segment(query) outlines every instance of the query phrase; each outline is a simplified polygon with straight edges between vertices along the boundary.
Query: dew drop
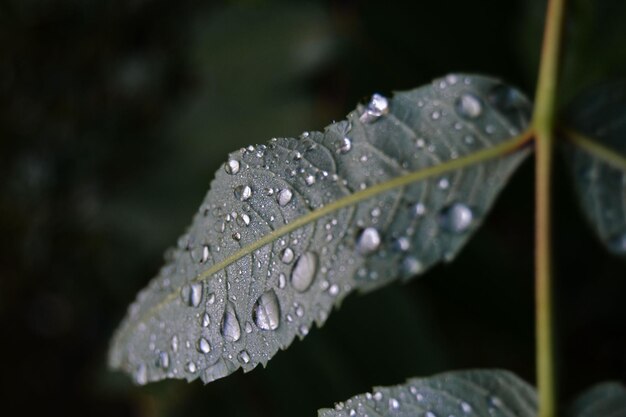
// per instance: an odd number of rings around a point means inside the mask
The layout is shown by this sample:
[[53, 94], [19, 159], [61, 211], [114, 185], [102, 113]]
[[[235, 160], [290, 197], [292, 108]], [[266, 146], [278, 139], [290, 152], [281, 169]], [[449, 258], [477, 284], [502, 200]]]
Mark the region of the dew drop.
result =
[[278, 277], [278, 287], [281, 289], [285, 288], [286, 284], [286, 277], [284, 273], [280, 273]]
[[250, 216], [244, 213], [237, 217], [237, 222], [239, 226], [248, 226], [250, 223]]
[[282, 250], [280, 254], [281, 260], [283, 263], [288, 264], [292, 262], [295, 256], [294, 252], [291, 248], [287, 247]]
[[207, 303], [209, 304], [213, 304], [215, 301], [215, 294], [213, 293], [209, 293], [207, 297]]
[[464, 93], [456, 100], [455, 104], [455, 108], [458, 114], [462, 117], [466, 119], [474, 119], [478, 117], [482, 114], [483, 108], [482, 102], [480, 98], [475, 95], [471, 93]]
[[207, 354], [211, 351], [211, 348], [209, 343], [207, 339], [203, 337], [200, 337], [197, 343], [197, 349], [200, 353]]
[[234, 190], [234, 194], [236, 198], [242, 201], [245, 201], [249, 199], [252, 195], [252, 189], [247, 185], [238, 185]]
[[241, 239], [241, 234], [238, 232], [236, 232], [232, 234], [232, 236], [233, 240], [238, 241], [242, 240]]
[[309, 175], [305, 177], [305, 183], [309, 186], [313, 185], [316, 181], [315, 176], [313, 175]]
[[209, 314], [206, 312], [205, 312], [202, 317], [201, 322], [201, 326], [205, 328], [209, 326], [211, 321], [210, 318]]
[[163, 369], [167, 369], [169, 366], [170, 361], [169, 360], [169, 356], [167, 352], [163, 351], [162, 350], [159, 354], [158, 362], [158, 366]]
[[413, 214], [415, 217], [419, 217], [423, 216], [426, 212], [426, 206], [422, 203], [421, 202], [416, 204], [415, 205], [413, 208]]
[[177, 336], [175, 335], [174, 335], [171, 340], [171, 347], [173, 352], [176, 353], [178, 350], [179, 344], [179, 340]]
[[377, 251], [380, 246], [381, 242], [381, 238], [379, 233], [377, 229], [372, 227], [367, 227], [361, 231], [357, 239], [356, 250], [362, 255], [369, 255]]
[[202, 249], [202, 254], [201, 263], [206, 263], [209, 257], [209, 247], [206, 245], [204, 245]]
[[146, 365], [143, 363], [137, 367], [135, 372], [134, 375], [134, 379], [137, 384], [141, 385], [145, 385], [147, 382], [147, 369]]
[[438, 183], [438, 187], [442, 190], [445, 190], [449, 188], [450, 184], [448, 179], [446, 178], [441, 178]]
[[318, 256], [313, 252], [307, 252], [298, 258], [292, 270], [290, 280], [294, 289], [299, 292], [304, 292], [310, 287], [317, 271], [318, 263]]
[[410, 240], [406, 237], [401, 237], [396, 240], [394, 244], [394, 248], [400, 251], [405, 252], [409, 250], [410, 246]]
[[436, 110], [431, 113], [431, 117], [433, 120], [437, 120], [440, 119], [441, 115], [441, 112], [438, 110]]
[[460, 406], [461, 406], [462, 411], [467, 414], [471, 413], [472, 412], [472, 408], [470, 404], [466, 402], [461, 402]]
[[422, 263], [416, 258], [411, 256], [405, 258], [402, 262], [402, 267], [401, 265], [403, 271], [406, 276], [412, 276], [418, 274], [422, 272], [424, 268]]
[[359, 117], [360, 121], [364, 123], [371, 123], [375, 121], [383, 115], [388, 113], [389, 109], [388, 106], [389, 104], [387, 98], [379, 94], [373, 94], [370, 101], [367, 106], [364, 112]]
[[439, 222], [443, 229], [453, 233], [462, 233], [468, 231], [474, 220], [474, 215], [472, 209], [463, 203], [455, 203], [441, 210], [439, 217]]
[[376, 401], [381, 401], [383, 397], [383, 394], [379, 391], [378, 391], [373, 394], [373, 399]]
[[251, 333], [253, 329], [251, 324], [249, 323], [251, 322], [246, 321], [245, 326], [244, 324], [244, 329], [247, 334], [249, 334]]
[[270, 289], [261, 295], [256, 302], [253, 308], [253, 319], [258, 328], [264, 330], [275, 330], [279, 327], [280, 321], [280, 306], [274, 290]]
[[340, 142], [338, 148], [337, 146], [336, 152], [342, 154], [348, 153], [351, 149], [352, 147], [352, 142], [350, 138], [346, 137], [344, 137]]
[[220, 327], [220, 331], [222, 335], [227, 341], [231, 342], [235, 342], [240, 339], [241, 335], [241, 330], [239, 321], [236, 314], [235, 307], [232, 302], [227, 302], [224, 313], [221, 323]]
[[195, 373], [197, 369], [196, 364], [193, 362], [191, 361], [186, 364], [186, 370], [190, 373]]
[[192, 307], [197, 307], [200, 303], [202, 299], [203, 291], [203, 283], [194, 283], [192, 284], [183, 286], [181, 290], [181, 297], [184, 303]]
[[390, 398], [389, 401], [389, 405], [390, 409], [395, 410], [397, 410], [398, 409], [400, 405], [398, 400], [394, 398]]
[[241, 364], [247, 364], [249, 363], [251, 358], [250, 357], [249, 353], [245, 350], [242, 350], [237, 356], [238, 359]]
[[424, 416], [427, 417], [437, 417], [435, 413], [431, 411], [427, 411]]
[[298, 330], [298, 331], [301, 336], [305, 336], [309, 333], [309, 329], [308, 326], [304, 325], [301, 325]]
[[293, 194], [291, 190], [286, 188], [287, 189], [283, 189], [278, 193], [277, 198], [277, 200], [278, 204], [282, 207], [286, 206], [291, 200], [293, 196]]
[[240, 165], [239, 161], [232, 159], [228, 161], [227, 162], [224, 167], [226, 173], [232, 175], [233, 175], [238, 173], [240, 169]]

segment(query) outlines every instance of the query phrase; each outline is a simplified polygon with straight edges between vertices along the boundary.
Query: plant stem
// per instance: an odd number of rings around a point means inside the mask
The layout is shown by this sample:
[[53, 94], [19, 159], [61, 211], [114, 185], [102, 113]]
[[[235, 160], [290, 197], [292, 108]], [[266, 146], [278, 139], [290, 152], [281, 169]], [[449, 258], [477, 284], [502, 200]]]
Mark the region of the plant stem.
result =
[[555, 109], [558, 69], [564, 8], [565, 0], [550, 0], [547, 11], [538, 82], [535, 98], [535, 107], [532, 124], [535, 132], [536, 144], [536, 235], [535, 252], [536, 330], [536, 358], [537, 386], [539, 398], [539, 408], [538, 417], [554, 417], [556, 413], [556, 403], [553, 350], [551, 262], [551, 239], [550, 198], [552, 157], [554, 137]]

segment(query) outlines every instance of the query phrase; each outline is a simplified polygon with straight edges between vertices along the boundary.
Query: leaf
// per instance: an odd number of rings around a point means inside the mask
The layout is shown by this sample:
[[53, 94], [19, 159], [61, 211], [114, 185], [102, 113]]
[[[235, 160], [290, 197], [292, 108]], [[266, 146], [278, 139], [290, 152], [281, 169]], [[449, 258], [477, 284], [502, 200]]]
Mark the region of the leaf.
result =
[[445, 373], [426, 378], [410, 378], [405, 384], [388, 387], [375, 387], [372, 393], [358, 395], [342, 403], [338, 403], [334, 409], [324, 409], [317, 411], [320, 417], [366, 416], [373, 417], [402, 417], [417, 416], [432, 417], [445, 416], [536, 417], [537, 409], [537, 401], [534, 389], [529, 385], [510, 372], [501, 370], [472, 370]]
[[110, 366], [131, 372], [138, 384], [168, 378], [202, 379], [205, 383], [226, 376], [241, 367], [248, 372], [260, 363], [264, 365], [280, 349], [286, 349], [296, 336], [305, 337], [314, 322], [321, 327], [332, 308], [353, 290], [364, 291], [379, 287], [399, 277], [407, 279], [421, 273], [443, 259], [452, 260], [488, 211], [500, 189], [528, 152], [520, 148], [529, 134], [508, 139], [525, 129], [530, 109], [529, 103], [519, 92], [493, 79], [480, 76], [450, 75], [421, 88], [396, 94], [390, 101], [376, 94], [368, 105], [360, 105], [344, 121], [332, 124], [323, 132], [304, 133], [299, 139], [286, 138], [272, 139], [268, 145], [251, 146], [232, 154], [217, 175], [190, 228], [167, 254], [167, 263], [133, 304], [113, 339], [109, 357]]
[[606, 382], [595, 386], [584, 392], [573, 404], [567, 416], [574, 417], [626, 417], [626, 389], [622, 384], [615, 382]]
[[566, 148], [566, 155], [571, 167], [578, 196], [585, 213], [597, 234], [611, 252], [626, 257], [626, 81], [620, 81], [595, 87], [583, 93], [572, 104], [566, 116], [566, 128], [563, 133], [571, 141]]

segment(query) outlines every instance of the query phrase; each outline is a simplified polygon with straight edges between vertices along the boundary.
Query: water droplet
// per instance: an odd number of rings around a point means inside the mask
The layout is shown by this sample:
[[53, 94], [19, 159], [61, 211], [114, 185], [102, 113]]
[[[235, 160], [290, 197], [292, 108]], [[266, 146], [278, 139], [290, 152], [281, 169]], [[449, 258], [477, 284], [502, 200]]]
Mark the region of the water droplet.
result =
[[250, 216], [244, 213], [237, 217], [237, 222], [239, 226], [248, 226], [250, 223]]
[[502, 401], [499, 397], [495, 396], [489, 396], [488, 399], [487, 399], [490, 406], [496, 408], [501, 408], [503, 405]]
[[203, 283], [194, 283], [192, 284], [183, 286], [181, 290], [181, 297], [184, 303], [192, 307], [197, 307], [200, 303], [202, 299], [203, 291]]
[[339, 287], [337, 284], [333, 284], [329, 287], [328, 291], [331, 296], [337, 296], [339, 292]]
[[291, 248], [287, 247], [282, 250], [280, 255], [281, 257], [281, 261], [284, 263], [288, 264], [292, 262], [295, 256], [294, 252]]
[[462, 117], [468, 119], [474, 119], [478, 117], [482, 114], [483, 107], [481, 99], [475, 95], [471, 93], [464, 93], [456, 100], [455, 107], [458, 114]]
[[241, 234], [238, 232], [236, 232], [232, 234], [232, 236], [233, 240], [238, 241], [242, 240], [241, 239]]
[[389, 401], [389, 405], [390, 409], [395, 410], [397, 410], [398, 409], [400, 405], [397, 399], [393, 398], [390, 398]]
[[419, 217], [423, 216], [426, 212], [426, 206], [422, 203], [421, 202], [416, 204], [415, 205], [413, 208], [413, 214], [415, 217]]
[[352, 147], [352, 142], [350, 138], [346, 137], [344, 137], [340, 142], [338, 147], [337, 148], [336, 152], [339, 153], [344, 154], [350, 151]]
[[263, 330], [276, 330], [280, 323], [280, 308], [277, 297], [274, 291], [270, 289], [261, 295], [256, 302], [253, 308], [253, 320], [258, 327]]
[[228, 161], [227, 162], [224, 167], [226, 173], [231, 175], [236, 174], [238, 173], [240, 169], [240, 165], [239, 161], [232, 159]]
[[433, 120], [437, 120], [440, 119], [441, 115], [441, 112], [438, 110], [436, 110], [431, 113], [431, 117]]
[[616, 235], [608, 240], [608, 245], [611, 251], [617, 254], [622, 254], [626, 253], [626, 233]]
[[396, 240], [394, 245], [395, 249], [400, 250], [398, 251], [407, 252], [410, 247], [410, 240], [406, 237], [401, 237]]
[[427, 417], [437, 417], [435, 413], [431, 411], [427, 411], [424, 416]]
[[304, 325], [301, 325], [298, 329], [298, 331], [301, 336], [305, 336], [309, 333], [309, 329], [308, 326]]
[[200, 353], [207, 354], [211, 351], [211, 348], [209, 343], [207, 339], [203, 337], [200, 337], [197, 343], [197, 349]]
[[311, 285], [317, 270], [318, 256], [313, 252], [307, 252], [299, 257], [294, 266], [291, 273], [291, 284], [296, 291], [303, 292], [307, 290]]
[[202, 254], [201, 263], [205, 263], [208, 260], [209, 256], [209, 247], [206, 245], [204, 245], [202, 249]]
[[163, 351], [162, 350], [159, 354], [158, 362], [158, 366], [163, 369], [167, 369], [169, 366], [169, 356], [167, 352]]
[[234, 193], [235, 197], [236, 198], [242, 201], [246, 201], [247, 200], [252, 196], [252, 190], [249, 186], [245, 185], [239, 185], [234, 189]]
[[210, 318], [209, 314], [206, 312], [205, 312], [202, 317], [201, 322], [201, 326], [205, 328], [209, 326], [211, 321]]
[[376, 401], [381, 401], [383, 397], [383, 394], [379, 391], [378, 391], [373, 394], [373, 399]]
[[313, 175], [309, 175], [305, 177], [305, 182], [308, 186], [313, 185], [316, 181], [315, 176]]
[[147, 369], [146, 365], [142, 363], [137, 368], [134, 374], [134, 379], [137, 384], [141, 385], [145, 385], [147, 382]]
[[474, 144], [475, 140], [474, 136], [470, 135], [466, 135], [464, 138], [464, 142], [468, 145]]
[[375, 121], [383, 115], [389, 111], [387, 98], [379, 94], [373, 94], [370, 101], [367, 106], [364, 112], [360, 115], [359, 119], [364, 123], [370, 123]]
[[468, 230], [472, 224], [474, 219], [474, 215], [471, 208], [464, 204], [460, 203], [455, 203], [445, 208], [440, 212], [439, 221], [443, 229], [453, 233], [462, 233]]
[[369, 255], [375, 252], [380, 246], [381, 242], [381, 238], [379, 233], [377, 229], [372, 227], [367, 227], [361, 231], [357, 239], [356, 250], [362, 255]]
[[406, 276], [412, 276], [421, 273], [424, 269], [423, 265], [419, 260], [412, 256], [410, 256], [405, 258], [402, 262], [402, 269]]
[[461, 404], [460, 405], [463, 412], [468, 414], [472, 412], [472, 408], [470, 404], [466, 402], [461, 402]]
[[283, 207], [287, 205], [291, 200], [293, 196], [293, 192], [289, 189], [283, 189], [278, 193], [277, 197], [277, 201], [279, 205]]
[[220, 331], [222, 335], [227, 341], [232, 342], [236, 342], [241, 336], [241, 330], [239, 321], [236, 314], [235, 308], [232, 302], [227, 302], [222, 320], [220, 327]]
[[207, 303], [209, 304], [213, 304], [215, 301], [215, 294], [213, 293], [209, 293], [207, 297]]
[[280, 273], [278, 277], [278, 286], [281, 290], [282, 289], [286, 286], [286, 277], [284, 273]]
[[186, 370], [190, 373], [195, 373], [197, 369], [196, 364], [193, 362], [191, 361], [186, 364]]
[[237, 356], [238, 359], [240, 363], [245, 364], [249, 363], [251, 358], [250, 357], [249, 353], [245, 350], [242, 350]]
[[178, 350], [179, 344], [179, 340], [177, 336], [175, 335], [174, 335], [171, 340], [171, 347], [173, 352], [176, 353]]
[[253, 329], [251, 324], [249, 323], [251, 322], [246, 321], [245, 326], [244, 324], [244, 329], [247, 334], [249, 334], [251, 333]]
[[442, 190], [445, 190], [449, 188], [450, 184], [448, 179], [446, 178], [441, 178], [438, 183], [438, 187]]

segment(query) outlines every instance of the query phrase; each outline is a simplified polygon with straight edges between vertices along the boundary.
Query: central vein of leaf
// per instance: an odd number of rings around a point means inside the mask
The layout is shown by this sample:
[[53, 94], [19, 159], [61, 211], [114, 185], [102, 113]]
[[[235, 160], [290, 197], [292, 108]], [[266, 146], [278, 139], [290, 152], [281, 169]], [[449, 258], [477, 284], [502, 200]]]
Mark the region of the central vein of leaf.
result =
[[[312, 211], [277, 229], [251, 244], [244, 247], [196, 276], [192, 281], [201, 281], [215, 274], [255, 251], [285, 235], [306, 225], [322, 217], [341, 209], [358, 203], [388, 191], [431, 177], [457, 170], [503, 156], [520, 149], [523, 145], [531, 140], [533, 135], [533, 131], [529, 129], [518, 135], [499, 144], [441, 164], [425, 168], [421, 170], [396, 177], [388, 181], [376, 184], [363, 190], [358, 191]], [[159, 303], [151, 308], [134, 323], [139, 324], [162, 307], [178, 297], [179, 288], [173, 291]]]

